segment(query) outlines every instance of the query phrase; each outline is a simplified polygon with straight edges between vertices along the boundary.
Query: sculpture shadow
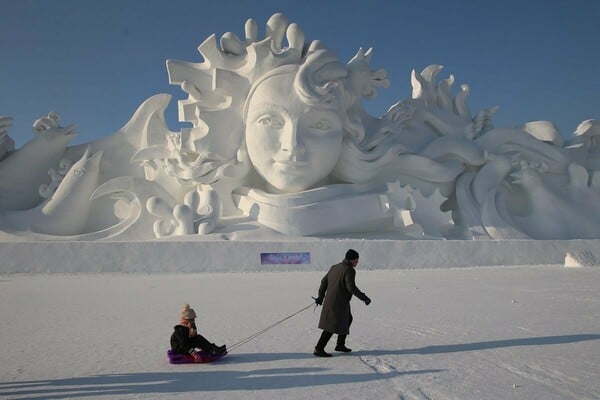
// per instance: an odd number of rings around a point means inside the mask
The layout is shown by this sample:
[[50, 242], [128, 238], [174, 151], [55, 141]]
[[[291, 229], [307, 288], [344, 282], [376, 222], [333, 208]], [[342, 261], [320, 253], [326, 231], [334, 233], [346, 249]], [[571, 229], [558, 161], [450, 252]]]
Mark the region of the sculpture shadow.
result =
[[325, 385], [366, 382], [389, 379], [405, 375], [429, 374], [444, 371], [435, 369], [402, 371], [392, 371], [388, 373], [373, 372], [357, 374], [328, 373], [328, 368], [314, 367], [262, 369], [248, 371], [211, 371], [206, 364], [188, 365], [184, 367], [193, 371], [182, 372], [131, 373], [123, 374], [112, 374], [62, 379], [0, 383], [0, 397], [9, 396], [25, 397], [29, 399], [42, 399], [53, 400], [77, 397], [121, 396], [134, 395], [164, 395], [189, 392], [203, 392], [286, 389], [291, 388], [307, 388]]
[[493, 349], [498, 348], [502, 348], [528, 346], [541, 346], [574, 343], [600, 339], [600, 334], [577, 334], [575, 335], [549, 336], [510, 339], [490, 341], [475, 342], [459, 344], [435, 345], [412, 349], [388, 350], [365, 350], [356, 352], [355, 355], [369, 355], [373, 356], [388, 355], [396, 355], [419, 354], [423, 355], [451, 353]]

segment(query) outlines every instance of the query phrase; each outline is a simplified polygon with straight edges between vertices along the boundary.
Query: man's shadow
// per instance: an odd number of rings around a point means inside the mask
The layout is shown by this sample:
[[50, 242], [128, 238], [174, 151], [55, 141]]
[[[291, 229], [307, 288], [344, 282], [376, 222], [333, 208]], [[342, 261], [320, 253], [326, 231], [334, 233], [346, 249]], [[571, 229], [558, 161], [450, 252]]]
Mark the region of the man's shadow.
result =
[[368, 355], [372, 356], [389, 355], [398, 355], [419, 354], [423, 355], [461, 352], [523, 346], [536, 346], [553, 345], [573, 343], [600, 339], [600, 334], [577, 334], [575, 335], [549, 336], [510, 339], [490, 341], [475, 342], [458, 344], [434, 345], [411, 349], [387, 350], [365, 350], [352, 353], [358, 355]]

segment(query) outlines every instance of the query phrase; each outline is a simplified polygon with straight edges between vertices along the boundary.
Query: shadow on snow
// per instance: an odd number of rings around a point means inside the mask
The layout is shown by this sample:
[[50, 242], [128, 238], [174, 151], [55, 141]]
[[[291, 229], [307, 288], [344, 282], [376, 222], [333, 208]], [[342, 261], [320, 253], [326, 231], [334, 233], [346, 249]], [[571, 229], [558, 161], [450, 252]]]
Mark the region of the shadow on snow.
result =
[[[404, 371], [392, 371], [385, 373], [371, 372], [360, 374], [350, 374], [328, 373], [329, 368], [313, 367], [263, 369], [248, 371], [210, 371], [205, 368], [199, 369], [194, 365], [189, 365], [194, 371], [113, 374], [50, 380], [28, 381], [0, 383], [0, 397], [7, 396], [26, 397], [32, 399], [62, 399], [74, 397], [174, 393], [195, 392], [261, 390], [309, 387], [350, 383], [358, 383], [389, 379], [401, 376], [434, 373], [444, 371], [435, 369]], [[600, 339], [600, 334], [580, 334], [574, 335], [536, 337], [443, 345], [435, 345], [412, 349], [386, 350], [365, 350], [351, 353], [355, 356], [368, 355], [372, 356], [417, 354], [428, 355], [511, 347], [552, 345], [573, 343]], [[228, 364], [252, 363], [312, 358], [312, 355], [301, 353], [267, 353], [263, 354], [237, 354], [222, 361]]]
[[[250, 371], [207, 371], [205, 366], [202, 370], [196, 368], [191, 372], [168, 372], [115, 374], [48, 380], [0, 383], [0, 396], [26, 396], [30, 399], [60, 399], [91, 396], [123, 396], [128, 395], [194, 392], [262, 390], [295, 388], [348, 383], [357, 383], [388, 379], [400, 376], [440, 372], [442, 370], [429, 370], [395, 371], [387, 373], [342, 374], [326, 372], [328, 368], [288, 368], [262, 369]], [[285, 353], [276, 359], [286, 359]], [[195, 368], [194, 364], [188, 367]]]
[[552, 345], [573, 343], [600, 339], [600, 334], [579, 334], [575, 335], [550, 336], [521, 338], [458, 344], [434, 345], [411, 349], [389, 350], [365, 350], [356, 352], [356, 355], [369, 355], [373, 356], [386, 355], [395, 355], [418, 354], [424, 355], [450, 353], [492, 349], [499, 348], [526, 346], [535, 346]]

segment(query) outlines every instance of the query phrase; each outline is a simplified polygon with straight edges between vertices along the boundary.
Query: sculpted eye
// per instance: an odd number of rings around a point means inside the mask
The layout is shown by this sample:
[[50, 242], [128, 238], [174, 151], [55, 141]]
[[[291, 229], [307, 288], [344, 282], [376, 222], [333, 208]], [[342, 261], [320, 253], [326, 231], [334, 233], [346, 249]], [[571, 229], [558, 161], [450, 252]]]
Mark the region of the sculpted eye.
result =
[[318, 120], [320, 121], [316, 121], [312, 126], [312, 128], [319, 130], [328, 130], [331, 126], [331, 124], [326, 120]]
[[270, 115], [263, 115], [257, 119], [257, 124], [274, 128], [279, 128], [283, 126], [283, 122], [275, 117], [274, 117]]

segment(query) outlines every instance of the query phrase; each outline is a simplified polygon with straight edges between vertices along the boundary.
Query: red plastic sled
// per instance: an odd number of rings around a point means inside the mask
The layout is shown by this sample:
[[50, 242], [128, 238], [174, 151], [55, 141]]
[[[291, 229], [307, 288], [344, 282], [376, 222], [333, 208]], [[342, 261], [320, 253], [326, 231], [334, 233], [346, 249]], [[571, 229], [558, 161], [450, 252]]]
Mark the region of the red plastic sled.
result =
[[200, 355], [200, 360], [196, 361], [192, 355], [188, 354], [175, 354], [172, 350], [168, 350], [167, 353], [168, 359], [170, 364], [176, 364], [199, 363], [209, 363], [217, 360], [221, 358], [227, 354], [227, 353], [218, 356], [210, 355], [209, 353], [202, 351], [198, 352]]

